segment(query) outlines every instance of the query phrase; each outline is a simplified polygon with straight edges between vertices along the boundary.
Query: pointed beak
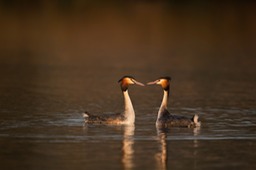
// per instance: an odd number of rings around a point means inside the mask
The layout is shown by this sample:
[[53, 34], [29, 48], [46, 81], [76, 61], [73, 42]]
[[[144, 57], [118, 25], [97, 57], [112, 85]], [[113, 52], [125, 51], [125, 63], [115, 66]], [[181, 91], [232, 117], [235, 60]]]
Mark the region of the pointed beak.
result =
[[150, 82], [148, 82], [147, 85], [150, 85], [157, 84], [158, 80]]
[[134, 83], [141, 86], [146, 86], [144, 84], [135, 80], [133, 80]]

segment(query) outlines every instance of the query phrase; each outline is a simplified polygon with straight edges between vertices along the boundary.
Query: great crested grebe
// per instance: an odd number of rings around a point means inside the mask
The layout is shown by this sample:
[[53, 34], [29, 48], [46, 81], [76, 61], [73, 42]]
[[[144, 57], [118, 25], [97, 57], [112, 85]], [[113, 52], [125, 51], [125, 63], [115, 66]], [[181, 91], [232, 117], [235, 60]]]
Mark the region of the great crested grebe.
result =
[[128, 93], [128, 86], [132, 84], [136, 84], [142, 86], [144, 86], [144, 84], [137, 81], [131, 76], [124, 76], [117, 82], [120, 83], [121, 88], [124, 98], [124, 112], [120, 113], [113, 114], [95, 115], [85, 112], [83, 115], [85, 122], [90, 124], [90, 123], [109, 124], [123, 124], [130, 125], [134, 124], [135, 120], [135, 114], [131, 100]]
[[174, 115], [169, 113], [167, 109], [167, 106], [169, 94], [170, 85], [171, 77], [167, 77], [169, 76], [165, 77], [162, 77], [158, 79], [155, 81], [147, 83], [149, 85], [155, 84], [159, 85], [163, 88], [164, 92], [162, 102], [158, 112], [158, 114], [156, 122], [156, 126], [160, 128], [171, 127], [200, 127], [201, 123], [201, 122], [198, 121], [198, 116], [196, 113], [192, 118], [188, 118], [184, 116], [178, 115]]

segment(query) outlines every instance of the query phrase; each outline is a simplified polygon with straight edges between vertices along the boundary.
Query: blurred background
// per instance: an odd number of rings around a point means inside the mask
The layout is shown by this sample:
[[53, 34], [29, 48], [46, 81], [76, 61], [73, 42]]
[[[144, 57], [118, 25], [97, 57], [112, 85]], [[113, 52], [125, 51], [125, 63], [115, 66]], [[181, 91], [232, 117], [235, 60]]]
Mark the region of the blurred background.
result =
[[[179, 88], [175, 90], [178, 94], [175, 99], [179, 100], [178, 96], [194, 93], [203, 101], [213, 97], [217, 94], [238, 93], [244, 98], [234, 103], [230, 103], [230, 96], [226, 96], [225, 103], [221, 100], [219, 104], [234, 106], [245, 100], [249, 101], [248, 107], [254, 106], [252, 94], [254, 93], [256, 53], [256, 13], [255, 9], [256, 5], [255, 1], [180, 1], [176, 0], [162, 1], [123, 1], [113, 0], [109, 1], [97, 0], [17, 0], [0, 0], [0, 66], [3, 91], [7, 88], [16, 84], [20, 86], [30, 86], [37, 82], [37, 86], [53, 82], [55, 85], [49, 92], [64, 84], [70, 86], [64, 93], [75, 93], [76, 89], [80, 89], [74, 97], [81, 96], [80, 92], [90, 89], [102, 89], [102, 84], [115, 83], [122, 76], [128, 73], [145, 81], [149, 81], [163, 75], [171, 75]], [[113, 89], [113, 84], [109, 88], [105, 87], [106, 91]], [[200, 103], [201, 107], [207, 103]], [[60, 83], [56, 81], [61, 77]]]
[[78, 65], [98, 67], [102, 66], [129, 67], [144, 67], [150, 69], [161, 69], [161, 65], [186, 69], [201, 69], [226, 70], [233, 69], [243, 71], [252, 71], [255, 61], [256, 21], [255, 2], [245, 1], [224, 1], [220, 2], [210, 1], [179, 1], [175, 0], [163, 1], [123, 1], [113, 0], [109, 1], [97, 0], [36, 0], [0, 0], [0, 45], [1, 65], [15, 64], [52, 65]]

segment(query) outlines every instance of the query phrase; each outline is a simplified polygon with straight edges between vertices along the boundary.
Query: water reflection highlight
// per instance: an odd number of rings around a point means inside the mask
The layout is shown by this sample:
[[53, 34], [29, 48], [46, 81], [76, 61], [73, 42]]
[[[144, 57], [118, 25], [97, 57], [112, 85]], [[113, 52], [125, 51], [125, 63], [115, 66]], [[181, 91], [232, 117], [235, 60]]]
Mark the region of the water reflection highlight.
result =
[[167, 135], [167, 130], [163, 130], [157, 129], [157, 137], [160, 150], [160, 152], [155, 155], [155, 156], [157, 163], [157, 169], [167, 170], [165, 169], [167, 169], [168, 153], [168, 146], [166, 141]]
[[134, 141], [134, 134], [135, 126], [133, 125], [126, 125], [128, 126], [124, 126], [124, 130], [123, 143], [122, 152], [123, 150], [122, 164], [123, 162], [124, 169], [129, 170], [127, 169], [132, 169], [134, 166], [133, 158], [134, 154], [134, 147], [133, 149]]

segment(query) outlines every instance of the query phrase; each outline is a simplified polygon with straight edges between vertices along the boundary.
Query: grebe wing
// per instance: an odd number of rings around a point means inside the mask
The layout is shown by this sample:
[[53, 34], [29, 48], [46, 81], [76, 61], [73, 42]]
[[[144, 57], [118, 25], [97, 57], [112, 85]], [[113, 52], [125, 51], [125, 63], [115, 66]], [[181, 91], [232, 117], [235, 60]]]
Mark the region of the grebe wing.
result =
[[124, 118], [123, 114], [121, 113], [110, 113], [97, 115], [86, 112], [83, 115], [84, 118], [86, 123], [96, 123], [105, 124], [103, 123], [108, 124], [118, 124], [118, 121], [122, 121]]

